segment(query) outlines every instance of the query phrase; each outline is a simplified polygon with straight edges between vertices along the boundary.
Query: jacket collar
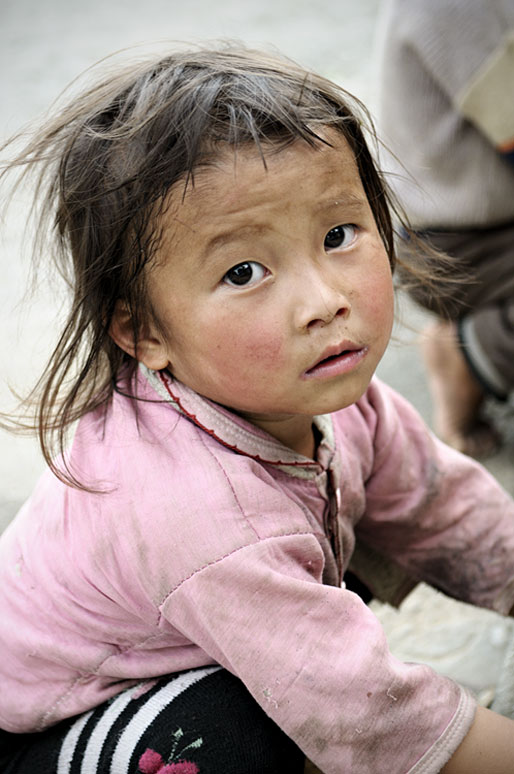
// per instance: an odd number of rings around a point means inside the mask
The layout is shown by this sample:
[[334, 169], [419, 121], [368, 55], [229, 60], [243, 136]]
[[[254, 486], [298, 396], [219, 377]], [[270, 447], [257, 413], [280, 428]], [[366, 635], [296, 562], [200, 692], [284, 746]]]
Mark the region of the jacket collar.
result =
[[162, 399], [168, 403], [202, 430], [236, 453], [250, 457], [260, 462], [272, 465], [295, 477], [306, 478], [314, 478], [327, 469], [331, 464], [335, 453], [334, 434], [331, 415], [321, 415], [313, 418], [321, 437], [316, 461], [299, 454], [286, 446], [269, 434], [220, 405], [203, 397], [164, 371], [153, 371], [140, 363], [140, 372]]

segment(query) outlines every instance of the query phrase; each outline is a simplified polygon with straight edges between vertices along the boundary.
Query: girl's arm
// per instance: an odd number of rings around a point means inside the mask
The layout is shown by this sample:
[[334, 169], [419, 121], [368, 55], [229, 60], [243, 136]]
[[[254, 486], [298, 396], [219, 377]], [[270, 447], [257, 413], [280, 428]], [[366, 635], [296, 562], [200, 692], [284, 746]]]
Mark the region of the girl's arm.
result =
[[394, 561], [413, 577], [424, 581], [454, 598], [507, 615], [514, 604], [514, 500], [482, 465], [440, 442], [429, 430], [412, 406], [387, 386], [375, 380], [357, 405], [373, 437], [373, 467], [365, 480], [367, 509], [355, 528], [358, 540]]
[[450, 760], [441, 771], [441, 774], [494, 774], [511, 774], [514, 770], [514, 721], [482, 707], [478, 707], [476, 712], [475, 719], [468, 733]]

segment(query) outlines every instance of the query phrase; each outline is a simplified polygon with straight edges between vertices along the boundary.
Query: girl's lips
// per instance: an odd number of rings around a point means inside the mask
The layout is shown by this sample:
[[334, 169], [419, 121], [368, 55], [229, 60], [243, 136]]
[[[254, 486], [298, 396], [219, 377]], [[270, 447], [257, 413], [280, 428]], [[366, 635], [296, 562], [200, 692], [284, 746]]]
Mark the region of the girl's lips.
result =
[[348, 347], [343, 346], [326, 350], [322, 358], [316, 364], [305, 371], [302, 376], [305, 379], [324, 377], [330, 377], [349, 372], [359, 364], [364, 358], [368, 351], [368, 347], [359, 347], [349, 344]]

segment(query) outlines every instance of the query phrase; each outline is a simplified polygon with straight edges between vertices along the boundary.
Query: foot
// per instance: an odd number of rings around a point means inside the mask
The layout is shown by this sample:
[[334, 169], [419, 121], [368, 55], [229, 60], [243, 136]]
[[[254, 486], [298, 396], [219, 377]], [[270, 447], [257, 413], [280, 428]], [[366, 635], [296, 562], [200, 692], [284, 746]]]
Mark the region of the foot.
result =
[[429, 377], [429, 383], [434, 409], [433, 423], [435, 432], [449, 445], [471, 456], [482, 457], [490, 454], [497, 449], [500, 442], [494, 428], [478, 416], [484, 399], [484, 393], [480, 385], [471, 372], [461, 350], [455, 324], [449, 321], [438, 321], [425, 328], [422, 341], [422, 353]]

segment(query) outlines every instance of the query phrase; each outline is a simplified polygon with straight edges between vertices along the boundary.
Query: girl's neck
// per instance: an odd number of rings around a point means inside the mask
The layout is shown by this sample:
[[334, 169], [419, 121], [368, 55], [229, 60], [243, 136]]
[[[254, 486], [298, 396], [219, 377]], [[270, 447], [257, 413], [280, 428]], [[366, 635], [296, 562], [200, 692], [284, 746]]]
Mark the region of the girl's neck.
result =
[[289, 416], [278, 416], [261, 415], [242, 412], [238, 412], [242, 417], [272, 436], [289, 448], [301, 455], [311, 459], [316, 459], [317, 448], [319, 441], [319, 433], [315, 432], [312, 417], [295, 415]]

